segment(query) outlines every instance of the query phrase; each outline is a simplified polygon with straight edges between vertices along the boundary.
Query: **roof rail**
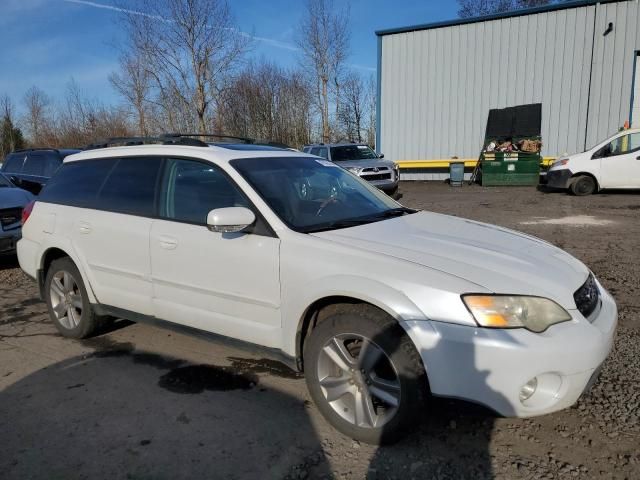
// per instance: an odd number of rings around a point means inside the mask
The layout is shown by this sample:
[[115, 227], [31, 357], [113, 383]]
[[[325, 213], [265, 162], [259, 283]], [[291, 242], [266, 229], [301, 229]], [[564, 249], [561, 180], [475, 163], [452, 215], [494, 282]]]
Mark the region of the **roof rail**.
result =
[[85, 146], [85, 150], [90, 150], [104, 148], [123, 146], [150, 145], [156, 144], [167, 145], [195, 146], [200, 147], [208, 147], [208, 144], [199, 140], [178, 135], [162, 135], [158, 137], [114, 137]]
[[55, 148], [41, 147], [36, 147], [34, 148], [26, 148], [15, 150], [12, 153], [26, 152], [33, 151], [54, 151], [59, 152], [59, 149]]
[[226, 138], [239, 141], [250, 144], [256, 143], [256, 140], [251, 138], [229, 135], [222, 133], [204, 133], [206, 134], [198, 133], [167, 133], [161, 135], [161, 137], [172, 138], [189, 138], [196, 137], [219, 138]]

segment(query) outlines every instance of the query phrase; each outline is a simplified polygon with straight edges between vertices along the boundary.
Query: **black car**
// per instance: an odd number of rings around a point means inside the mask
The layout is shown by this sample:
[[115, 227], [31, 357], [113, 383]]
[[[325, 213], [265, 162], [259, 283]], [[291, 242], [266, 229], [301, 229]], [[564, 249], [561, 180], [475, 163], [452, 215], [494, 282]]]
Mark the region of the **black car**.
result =
[[21, 237], [21, 225], [22, 211], [35, 197], [29, 192], [17, 187], [4, 175], [0, 174], [0, 255], [15, 253], [16, 243]]
[[61, 164], [64, 158], [69, 155], [81, 151], [76, 149], [59, 149], [39, 148], [37, 149], [28, 149], [15, 151], [6, 156], [0, 172], [6, 175], [16, 185], [37, 195], [52, 175]]

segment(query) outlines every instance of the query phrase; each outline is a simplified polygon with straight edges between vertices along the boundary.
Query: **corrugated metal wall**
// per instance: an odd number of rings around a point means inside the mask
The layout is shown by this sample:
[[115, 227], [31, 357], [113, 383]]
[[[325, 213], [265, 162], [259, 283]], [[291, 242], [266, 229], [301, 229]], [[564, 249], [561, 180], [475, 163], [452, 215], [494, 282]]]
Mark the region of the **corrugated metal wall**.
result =
[[[617, 130], [629, 117], [635, 51], [640, 49], [640, 5], [634, 0], [568, 9], [468, 24], [382, 36], [380, 70], [380, 150], [389, 158], [399, 161], [477, 157], [482, 144], [489, 109], [532, 103], [542, 103], [543, 155], [553, 156], [566, 152], [580, 151]], [[615, 28], [609, 35], [602, 36], [609, 22], [613, 22]], [[589, 82], [592, 51], [593, 69], [590, 89]]]

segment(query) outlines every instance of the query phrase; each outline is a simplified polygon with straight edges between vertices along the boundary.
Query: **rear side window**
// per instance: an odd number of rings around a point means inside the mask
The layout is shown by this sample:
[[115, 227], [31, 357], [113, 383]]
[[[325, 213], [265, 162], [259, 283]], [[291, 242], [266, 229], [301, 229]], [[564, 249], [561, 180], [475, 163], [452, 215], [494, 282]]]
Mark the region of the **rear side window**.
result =
[[54, 152], [46, 152], [32, 152], [28, 154], [23, 167], [22, 174], [28, 175], [50, 177], [57, 169], [61, 162], [59, 155]]
[[156, 185], [162, 162], [161, 158], [155, 157], [144, 157], [142, 158], [127, 158], [119, 159], [107, 178], [98, 194], [95, 208], [105, 210], [143, 216], [153, 216], [155, 211], [155, 197]]
[[8, 173], [21, 173], [24, 160], [27, 154], [21, 153], [16, 153], [12, 154], [9, 154], [5, 159], [3, 166], [2, 171]]
[[38, 197], [38, 200], [48, 202], [88, 208], [94, 208], [96, 195], [108, 174], [116, 163], [116, 159], [101, 159], [99, 160], [88, 160], [65, 163], [48, 182]]

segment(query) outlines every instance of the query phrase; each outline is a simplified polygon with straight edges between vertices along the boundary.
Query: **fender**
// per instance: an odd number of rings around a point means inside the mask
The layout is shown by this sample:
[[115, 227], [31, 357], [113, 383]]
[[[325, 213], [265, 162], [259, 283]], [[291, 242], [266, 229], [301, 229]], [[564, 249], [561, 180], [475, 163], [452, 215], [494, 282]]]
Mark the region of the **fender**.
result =
[[86, 268], [86, 264], [75, 249], [70, 239], [66, 237], [57, 235], [58, 236], [48, 236], [48, 242], [42, 244], [38, 255], [38, 270], [42, 272], [44, 259], [47, 251], [53, 248], [56, 248], [66, 253], [72, 260], [78, 269], [80, 273], [88, 295], [90, 302], [94, 304], [99, 302], [93, 290], [91, 279]]
[[402, 292], [379, 281], [373, 279], [350, 275], [338, 275], [324, 277], [305, 284], [295, 289], [283, 298], [282, 309], [283, 329], [282, 349], [287, 355], [296, 356], [296, 335], [292, 335], [291, 332], [297, 332], [301, 325], [310, 306], [315, 302], [324, 298], [336, 296], [353, 298], [374, 305], [383, 310], [399, 322], [411, 320], [428, 320], [424, 313]]

